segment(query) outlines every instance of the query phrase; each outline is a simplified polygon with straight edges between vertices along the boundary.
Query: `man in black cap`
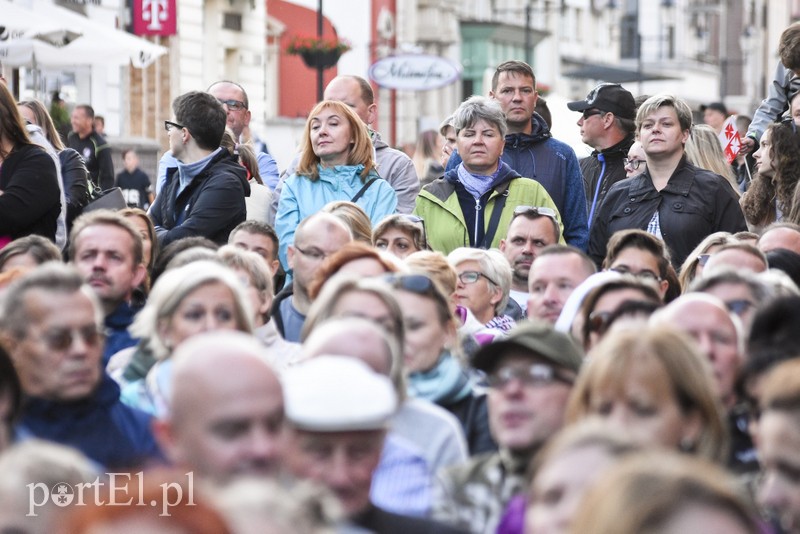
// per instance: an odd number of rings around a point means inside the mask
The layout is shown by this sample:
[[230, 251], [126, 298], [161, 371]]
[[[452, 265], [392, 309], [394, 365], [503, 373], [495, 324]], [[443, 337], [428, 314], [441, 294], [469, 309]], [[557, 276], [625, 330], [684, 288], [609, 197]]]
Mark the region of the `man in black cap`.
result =
[[582, 352], [567, 335], [554, 330], [551, 325], [539, 322], [526, 324], [513, 329], [506, 338], [482, 347], [473, 358], [474, 366], [487, 374], [489, 387], [488, 405], [491, 434], [499, 446], [499, 451], [476, 456], [464, 464], [444, 470], [439, 476], [434, 501], [434, 517], [473, 532], [494, 532], [510, 499], [525, 489], [525, 472], [532, 457], [563, 425], [564, 412], [570, 392], [583, 358]]
[[583, 177], [589, 213], [589, 222], [590, 228], [600, 205], [611, 185], [626, 178], [625, 161], [629, 150], [634, 141], [636, 107], [633, 95], [618, 84], [602, 83], [593, 88], [584, 100], [569, 102], [567, 108], [583, 113], [577, 123], [580, 128], [582, 141], [594, 149], [591, 156], [581, 160], [580, 165]]
[[707, 105], [701, 105], [700, 110], [703, 114], [703, 122], [715, 130], [716, 134], [719, 135], [729, 114], [725, 105], [720, 102], [714, 102]]

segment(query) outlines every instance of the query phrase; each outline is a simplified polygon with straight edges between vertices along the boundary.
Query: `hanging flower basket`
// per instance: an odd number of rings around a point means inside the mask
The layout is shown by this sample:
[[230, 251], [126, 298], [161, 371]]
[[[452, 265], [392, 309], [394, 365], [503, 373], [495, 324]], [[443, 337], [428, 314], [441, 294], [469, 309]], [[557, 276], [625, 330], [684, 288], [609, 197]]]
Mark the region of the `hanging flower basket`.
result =
[[310, 68], [318, 69], [320, 68], [325, 69], [330, 68], [336, 65], [341, 55], [350, 50], [351, 46], [346, 41], [335, 39], [324, 39], [308, 37], [295, 37], [290, 40], [286, 50], [288, 54], [301, 56], [305, 64]]

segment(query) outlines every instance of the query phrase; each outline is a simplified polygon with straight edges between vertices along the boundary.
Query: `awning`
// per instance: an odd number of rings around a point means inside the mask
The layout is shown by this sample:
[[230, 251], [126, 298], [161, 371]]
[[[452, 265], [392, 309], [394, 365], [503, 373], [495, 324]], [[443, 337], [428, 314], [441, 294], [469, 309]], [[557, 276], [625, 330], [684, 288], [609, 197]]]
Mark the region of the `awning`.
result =
[[4, 26], [7, 18], [9, 29], [4, 30], [4, 39], [0, 39], [0, 62], [13, 66], [30, 65], [57, 67], [76, 65], [113, 64], [125, 65], [130, 64], [139, 68], [145, 67], [167, 52], [166, 48], [117, 29], [109, 27], [62, 7], [40, 0], [34, 0], [31, 7], [0, 0], [0, 26]]
[[575, 65], [575, 68], [566, 67], [562, 75], [568, 78], [585, 79], [615, 83], [620, 83], [636, 82], [680, 79], [672, 76], [636, 68], [629, 68], [624, 66], [603, 64], [580, 61], [567, 60], [566, 65]]

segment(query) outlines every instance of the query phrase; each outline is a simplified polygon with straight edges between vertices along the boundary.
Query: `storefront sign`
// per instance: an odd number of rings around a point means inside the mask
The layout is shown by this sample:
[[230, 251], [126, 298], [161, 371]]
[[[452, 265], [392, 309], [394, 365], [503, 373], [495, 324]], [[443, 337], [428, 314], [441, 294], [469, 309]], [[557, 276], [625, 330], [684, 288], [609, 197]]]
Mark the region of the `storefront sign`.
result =
[[461, 77], [461, 66], [455, 62], [436, 56], [416, 54], [409, 54], [386, 57], [375, 62], [369, 69], [369, 77], [379, 85], [384, 88], [404, 90], [430, 90], [440, 88], [452, 84]]
[[176, 0], [134, 0], [132, 17], [133, 23], [133, 33], [137, 35], [158, 35], [162, 36], [175, 35], [177, 32], [177, 25]]

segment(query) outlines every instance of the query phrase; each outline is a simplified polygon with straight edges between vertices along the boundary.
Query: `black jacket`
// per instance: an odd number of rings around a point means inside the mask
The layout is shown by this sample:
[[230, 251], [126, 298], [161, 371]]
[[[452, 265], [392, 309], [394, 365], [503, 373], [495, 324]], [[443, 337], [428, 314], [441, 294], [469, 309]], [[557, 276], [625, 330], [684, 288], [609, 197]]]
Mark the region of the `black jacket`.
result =
[[161, 192], [156, 198], [149, 212], [154, 225], [166, 231], [158, 230], [159, 244], [163, 247], [174, 241], [185, 237], [196, 236], [205, 237], [221, 245], [227, 243], [229, 234], [235, 227], [246, 219], [245, 197], [250, 195], [250, 187], [247, 181], [245, 168], [224, 149], [217, 153], [207, 165], [180, 194], [177, 193], [180, 181], [177, 168], [171, 168], [167, 170], [166, 182]]
[[[580, 168], [583, 176], [587, 202], [587, 210], [591, 215], [592, 205], [597, 190], [597, 199], [593, 216], [589, 221], [590, 228], [593, 223], [601, 204], [612, 185], [626, 178], [626, 172], [623, 161], [626, 157], [631, 146], [635, 141], [634, 135], [630, 134], [617, 144], [601, 151], [594, 150], [590, 156], [580, 160]], [[601, 174], [604, 165], [597, 157], [602, 154], [605, 164], [605, 172]], [[598, 192], [598, 181], [602, 178], [600, 183]]]
[[0, 189], [3, 193], [0, 197], [0, 237], [9, 237], [14, 239], [32, 234], [41, 235], [51, 240], [55, 239], [57, 221], [61, 211], [60, 192], [55, 162], [45, 150], [33, 144], [17, 146], [12, 150], [0, 167]]
[[103, 136], [93, 130], [87, 137], [82, 139], [77, 133], [72, 132], [68, 135], [67, 146], [77, 151], [83, 158], [91, 179], [97, 187], [103, 190], [111, 189], [114, 185], [114, 171], [111, 153], [111, 147]]
[[453, 414], [461, 423], [468, 446], [470, 456], [486, 452], [493, 452], [497, 450], [497, 445], [491, 435], [489, 424], [487, 398], [485, 394], [473, 391], [467, 396], [456, 402], [442, 406]]
[[74, 149], [66, 148], [57, 154], [61, 164], [61, 170], [65, 196], [67, 204], [67, 210], [66, 219], [68, 227], [71, 227], [72, 221], [80, 215], [84, 207], [88, 204], [90, 199], [88, 186], [89, 180], [89, 174], [83, 159]]
[[691, 251], [709, 234], [719, 231], [734, 233], [748, 229], [737, 196], [730, 184], [725, 178], [689, 164], [685, 156], [677, 166], [664, 189], [657, 192], [647, 170], [641, 175], [619, 182], [611, 187], [601, 207], [590, 234], [589, 255], [599, 266], [605, 258], [608, 240], [615, 231], [635, 228], [646, 230], [654, 212], [658, 210], [662, 237], [670, 252], [673, 265], [677, 270]]

